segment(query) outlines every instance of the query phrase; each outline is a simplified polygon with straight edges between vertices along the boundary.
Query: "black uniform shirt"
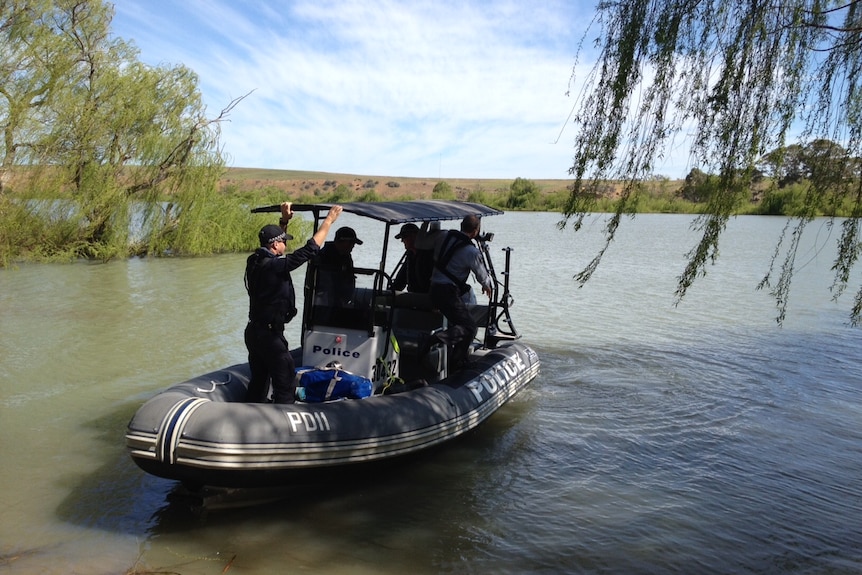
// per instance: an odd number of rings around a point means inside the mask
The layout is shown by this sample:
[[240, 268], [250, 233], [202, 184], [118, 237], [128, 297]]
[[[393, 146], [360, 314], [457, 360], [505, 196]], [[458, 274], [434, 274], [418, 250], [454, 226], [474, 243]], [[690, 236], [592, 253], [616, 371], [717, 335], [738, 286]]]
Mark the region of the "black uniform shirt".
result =
[[259, 248], [248, 257], [245, 277], [246, 287], [250, 298], [249, 321], [278, 325], [286, 323], [296, 315], [296, 300], [294, 288], [290, 273], [317, 254], [321, 248], [310, 238], [305, 245], [292, 253], [281, 256], [277, 256], [264, 247]]

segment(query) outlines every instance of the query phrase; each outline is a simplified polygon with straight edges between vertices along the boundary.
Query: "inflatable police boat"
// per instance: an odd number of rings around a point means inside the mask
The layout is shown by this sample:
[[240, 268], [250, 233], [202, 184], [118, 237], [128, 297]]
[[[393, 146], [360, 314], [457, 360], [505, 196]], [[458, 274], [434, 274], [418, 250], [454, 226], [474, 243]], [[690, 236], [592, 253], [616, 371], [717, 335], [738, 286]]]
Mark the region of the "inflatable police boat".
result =
[[[155, 395], [138, 410], [128, 425], [125, 444], [137, 466], [154, 475], [181, 481], [185, 486], [254, 487], [284, 485], [311, 473], [380, 462], [415, 453], [453, 439], [478, 426], [537, 376], [540, 364], [534, 350], [521, 342], [510, 317], [509, 273], [511, 249], [505, 248], [505, 268], [500, 281], [490, 258], [490, 233], [475, 239], [494, 285], [488, 304], [469, 306], [480, 328], [465, 367], [449, 372], [446, 349], [432, 334], [446, 328], [446, 319], [430, 305], [427, 294], [393, 291], [390, 286], [405, 258], [389, 274], [385, 268], [390, 228], [407, 223], [422, 224], [425, 245], [431, 245], [437, 223], [475, 215], [485, 218], [503, 213], [478, 203], [421, 200], [404, 202], [344, 203], [344, 211], [385, 223], [380, 269], [355, 268], [356, 284], [352, 300], [334, 307], [317, 292], [317, 271], [311, 262], [306, 268], [301, 346], [292, 352], [297, 366], [298, 396], [306, 399], [293, 404], [252, 404], [243, 402], [250, 377], [248, 364], [233, 366], [179, 383]], [[315, 230], [333, 204], [294, 205], [293, 210], [312, 213]], [[252, 211], [277, 212], [280, 206], [266, 206]]]

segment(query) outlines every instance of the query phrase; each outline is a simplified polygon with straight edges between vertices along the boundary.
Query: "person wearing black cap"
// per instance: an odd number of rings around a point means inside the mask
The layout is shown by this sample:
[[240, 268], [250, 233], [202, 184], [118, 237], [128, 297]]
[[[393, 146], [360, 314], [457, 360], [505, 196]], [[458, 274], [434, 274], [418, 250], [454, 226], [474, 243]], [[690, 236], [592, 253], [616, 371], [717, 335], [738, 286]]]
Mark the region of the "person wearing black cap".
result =
[[247, 402], [266, 402], [270, 381], [273, 389], [273, 402], [278, 403], [293, 403], [295, 399], [294, 364], [287, 341], [283, 334], [284, 326], [296, 315], [295, 294], [290, 272], [318, 254], [332, 224], [336, 221], [342, 210], [340, 205], [333, 206], [314, 234], [304, 246], [289, 254], [285, 254], [287, 241], [294, 239], [286, 231], [288, 223], [293, 215], [290, 201], [281, 204], [280, 226], [272, 225], [264, 226], [259, 233], [260, 246], [247, 260], [244, 281], [249, 297], [249, 321], [244, 334], [248, 354], [251, 376], [246, 397]]
[[363, 241], [358, 238], [354, 229], [346, 226], [340, 228], [336, 231], [334, 241], [328, 242], [321, 249], [315, 261], [317, 269], [317, 276], [316, 291], [319, 302], [327, 307], [347, 307], [352, 301], [356, 282], [352, 252], [355, 245], [362, 245]]
[[417, 239], [420, 234], [420, 228], [412, 223], [406, 223], [401, 228], [395, 239], [400, 239], [404, 245], [405, 251], [403, 262], [392, 282], [391, 289], [398, 291], [405, 290], [414, 293], [427, 293], [430, 288], [430, 280], [434, 265], [433, 250], [421, 250], [417, 248]]

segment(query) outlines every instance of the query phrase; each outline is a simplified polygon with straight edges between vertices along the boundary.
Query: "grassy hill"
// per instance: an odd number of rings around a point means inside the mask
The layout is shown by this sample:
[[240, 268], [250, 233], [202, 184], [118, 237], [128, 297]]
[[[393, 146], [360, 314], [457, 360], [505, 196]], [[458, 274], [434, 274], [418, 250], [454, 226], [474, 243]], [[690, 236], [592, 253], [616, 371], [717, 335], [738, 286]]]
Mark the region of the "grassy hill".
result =
[[[285, 199], [301, 202], [331, 202], [429, 199], [433, 197], [474, 201], [498, 208], [531, 211], [561, 211], [569, 198], [570, 179], [526, 180], [539, 193], [522, 195], [523, 186], [519, 192], [512, 191], [515, 180], [455, 178], [418, 178], [250, 168], [229, 168], [220, 182], [220, 191], [229, 194], [239, 194], [262, 201], [276, 202]], [[702, 206], [680, 198], [678, 194], [684, 181], [657, 178], [643, 183], [636, 202], [629, 207], [638, 212], [663, 213], [698, 213]], [[622, 183], [608, 180], [599, 186], [593, 211], [611, 212], [616, 209], [614, 202], [619, 196]], [[434, 187], [444, 181], [452, 191], [448, 194], [433, 195]]]
[[[239, 191], [249, 191], [270, 188], [281, 190], [290, 195], [303, 195], [314, 194], [317, 189], [321, 195], [341, 184], [349, 187], [359, 194], [373, 189], [383, 199], [407, 198], [430, 198], [434, 186], [441, 181], [448, 183], [459, 197], [468, 195], [473, 192], [482, 191], [488, 193], [507, 193], [513, 180], [492, 179], [434, 178], [415, 178], [302, 171], [249, 168], [230, 168], [220, 182], [222, 189], [233, 188]], [[570, 180], [533, 180], [543, 194], [549, 194], [566, 191]]]

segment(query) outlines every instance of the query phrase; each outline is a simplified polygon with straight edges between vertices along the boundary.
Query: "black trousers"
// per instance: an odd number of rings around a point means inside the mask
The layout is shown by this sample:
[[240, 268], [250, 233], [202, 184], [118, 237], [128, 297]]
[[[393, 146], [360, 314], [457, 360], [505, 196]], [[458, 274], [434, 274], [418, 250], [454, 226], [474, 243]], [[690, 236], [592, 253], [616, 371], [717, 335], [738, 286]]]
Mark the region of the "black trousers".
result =
[[437, 337], [449, 348], [449, 366], [453, 369], [458, 369], [466, 362], [470, 345], [478, 330], [477, 325], [462, 299], [458, 287], [452, 284], [435, 283], [431, 285], [430, 294], [432, 305], [441, 311], [448, 321], [449, 327]]
[[295, 365], [289, 349], [288, 343], [283, 333], [283, 326], [270, 328], [263, 324], [249, 323], [245, 330], [244, 337], [248, 353], [251, 376], [246, 397], [246, 402], [265, 403], [271, 382], [273, 390], [273, 399], [275, 403], [295, 403]]

